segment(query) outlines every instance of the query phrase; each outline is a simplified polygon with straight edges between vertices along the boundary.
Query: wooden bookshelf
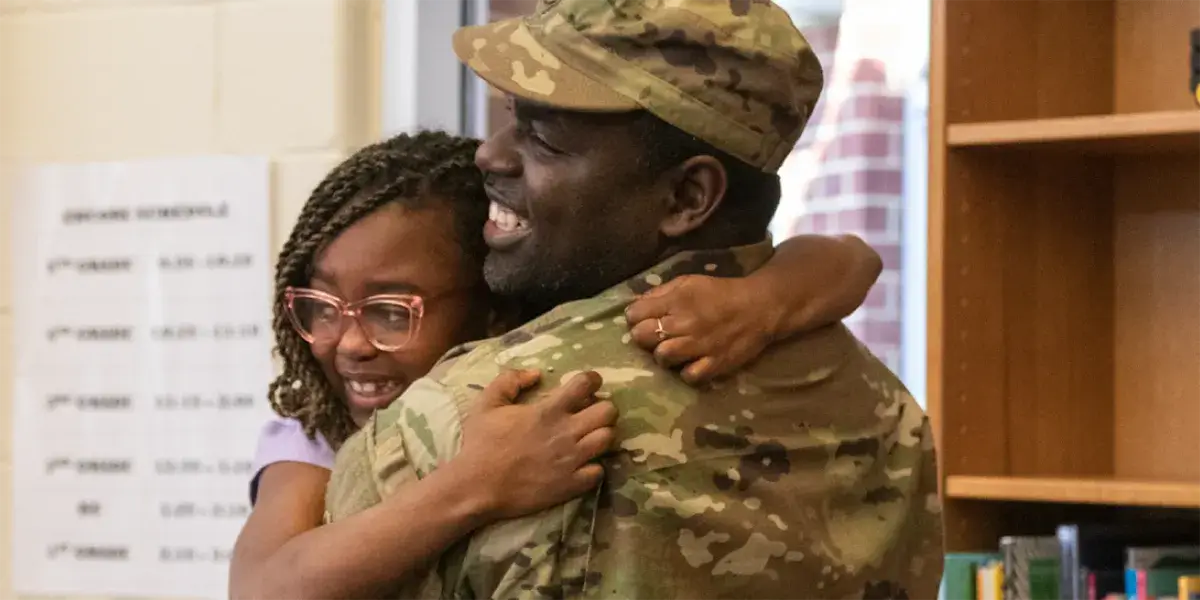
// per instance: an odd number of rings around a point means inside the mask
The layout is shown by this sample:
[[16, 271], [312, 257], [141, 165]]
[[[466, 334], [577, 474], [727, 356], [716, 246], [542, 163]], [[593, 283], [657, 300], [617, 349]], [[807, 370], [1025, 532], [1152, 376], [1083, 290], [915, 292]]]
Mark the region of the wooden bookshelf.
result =
[[1045, 147], [1085, 153], [1141, 153], [1148, 154], [1195, 153], [1200, 150], [1200, 109], [1115, 115], [1084, 116], [976, 123], [962, 123], [950, 125], [947, 130], [946, 145], [956, 148], [983, 147], [1007, 147], [1026, 148]]
[[1123, 518], [1163, 508], [1195, 515], [1200, 527], [1200, 110], [1189, 90], [1189, 30], [1200, 26], [1200, 0], [1151, 1], [1137, 0], [933, 0], [930, 116], [928, 401], [940, 452], [948, 552], [994, 550], [1001, 535], [1051, 533], [1056, 524], [1119, 510]]
[[1137, 506], [1172, 508], [1200, 508], [1200, 483], [1114, 480], [1110, 479], [1079, 479], [1036, 477], [951, 476], [946, 479], [945, 493], [948, 498], [1049, 503]]

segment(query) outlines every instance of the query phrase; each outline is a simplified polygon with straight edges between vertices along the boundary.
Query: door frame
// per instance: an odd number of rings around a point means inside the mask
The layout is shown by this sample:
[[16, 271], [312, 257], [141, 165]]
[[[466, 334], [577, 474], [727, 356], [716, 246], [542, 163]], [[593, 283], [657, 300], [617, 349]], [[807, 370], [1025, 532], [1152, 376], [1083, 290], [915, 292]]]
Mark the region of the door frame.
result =
[[[384, 137], [406, 132], [411, 133], [424, 129], [439, 129], [458, 135], [469, 132], [464, 91], [467, 87], [464, 69], [453, 53], [451, 38], [456, 29], [479, 18], [477, 3], [486, 11], [486, 0], [382, 0], [383, 34], [381, 133]], [[448, 103], [447, 98], [457, 99]]]

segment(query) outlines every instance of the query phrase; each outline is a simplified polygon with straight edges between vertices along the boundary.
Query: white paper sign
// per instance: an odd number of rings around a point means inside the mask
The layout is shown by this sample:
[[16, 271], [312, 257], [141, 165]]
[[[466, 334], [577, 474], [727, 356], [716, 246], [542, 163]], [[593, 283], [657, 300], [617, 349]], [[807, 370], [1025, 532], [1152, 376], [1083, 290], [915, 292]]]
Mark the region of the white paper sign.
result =
[[14, 294], [14, 586], [18, 593], [226, 598], [230, 550], [249, 510], [247, 487], [257, 434], [269, 412], [265, 391], [271, 377], [271, 259], [269, 255], [269, 164], [264, 158], [205, 157], [115, 163], [37, 166], [18, 173], [13, 203], [12, 253]]

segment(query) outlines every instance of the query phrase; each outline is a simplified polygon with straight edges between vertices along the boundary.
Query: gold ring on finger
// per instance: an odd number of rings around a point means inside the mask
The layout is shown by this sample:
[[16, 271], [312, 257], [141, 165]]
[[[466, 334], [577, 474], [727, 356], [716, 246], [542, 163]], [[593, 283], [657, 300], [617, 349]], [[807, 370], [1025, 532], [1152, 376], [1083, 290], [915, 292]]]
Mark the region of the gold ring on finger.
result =
[[659, 341], [661, 342], [667, 340], [669, 336], [663, 326], [661, 318], [656, 318], [656, 324], [657, 326], [655, 332]]

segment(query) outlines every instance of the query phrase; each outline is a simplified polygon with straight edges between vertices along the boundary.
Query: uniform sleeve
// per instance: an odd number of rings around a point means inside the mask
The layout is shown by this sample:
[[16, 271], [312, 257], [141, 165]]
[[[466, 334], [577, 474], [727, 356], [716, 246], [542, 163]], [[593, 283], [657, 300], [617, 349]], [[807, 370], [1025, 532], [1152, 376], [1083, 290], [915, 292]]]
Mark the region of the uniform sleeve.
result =
[[375, 445], [372, 451], [375, 475], [380, 482], [385, 497], [406, 483], [425, 476], [455, 456], [461, 449], [463, 404], [469, 402], [468, 398], [457, 398], [442, 384], [433, 377], [427, 377], [414, 382], [400, 400], [390, 406], [385, 419], [381, 419]]
[[367, 509], [394, 494], [401, 493], [405, 486], [414, 483], [437, 467], [440, 461], [448, 460], [456, 453], [461, 435], [458, 413], [444, 387], [431, 378], [422, 378], [410, 386], [402, 396], [385, 409], [376, 412], [362, 429], [350, 437], [338, 452], [326, 495], [327, 519], [339, 520]]
[[325, 519], [326, 523], [342, 520], [378, 504], [382, 499], [371, 473], [369, 458], [370, 437], [367, 432], [374, 422], [374, 417], [364, 429], [357, 432], [347, 439], [337, 453], [330, 480], [327, 485], [325, 503], [326, 508]]

